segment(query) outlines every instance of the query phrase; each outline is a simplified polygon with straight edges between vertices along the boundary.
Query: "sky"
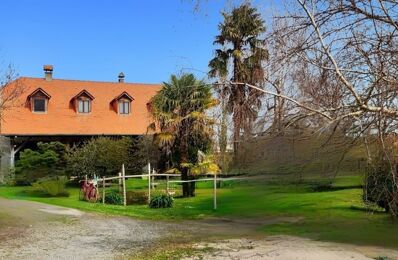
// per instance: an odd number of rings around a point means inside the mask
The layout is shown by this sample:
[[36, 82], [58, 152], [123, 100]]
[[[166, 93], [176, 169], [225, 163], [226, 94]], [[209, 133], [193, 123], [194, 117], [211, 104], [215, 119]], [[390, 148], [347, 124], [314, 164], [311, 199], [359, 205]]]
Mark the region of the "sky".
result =
[[195, 9], [196, 0], [148, 0], [142, 1], [126, 0], [1, 0], [0, 5], [2, 12], [0, 16], [0, 66], [12, 64], [19, 76], [43, 77], [43, 64], [50, 64], [54, 66], [54, 78], [103, 81], [116, 81], [119, 73], [124, 72], [127, 82], [158, 83], [168, 80], [171, 74], [177, 74], [183, 71], [192, 72], [200, 78], [206, 78], [207, 65], [213, 54], [213, 41], [218, 32], [218, 25], [222, 18], [220, 12], [231, 7], [231, 0], [202, 0], [198, 10]]

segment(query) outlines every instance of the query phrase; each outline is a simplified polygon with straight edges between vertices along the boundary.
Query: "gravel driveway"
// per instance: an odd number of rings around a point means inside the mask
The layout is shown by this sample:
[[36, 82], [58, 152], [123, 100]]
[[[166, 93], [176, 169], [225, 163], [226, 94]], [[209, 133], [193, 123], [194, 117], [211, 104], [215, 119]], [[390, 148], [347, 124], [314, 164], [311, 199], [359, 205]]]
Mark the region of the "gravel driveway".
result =
[[199, 249], [204, 248], [209, 252], [201, 253], [195, 256], [185, 257], [184, 260], [198, 260], [202, 259], [223, 260], [235, 259], [256, 260], [367, 260], [378, 259], [393, 260], [398, 259], [398, 251], [375, 247], [349, 245], [336, 243], [324, 242], [315, 241], [303, 238], [288, 236], [273, 236], [268, 238], [258, 239], [252, 239], [244, 238], [224, 240], [216, 242], [204, 242], [195, 244], [193, 247]]
[[137, 220], [125, 217], [118, 217], [86, 213], [73, 209], [58, 207], [30, 201], [8, 200], [0, 198], [0, 259], [100, 259], [121, 258], [145, 247], [156, 244], [159, 239], [168, 235], [172, 232], [178, 232], [176, 225], [159, 222]]
[[[313, 241], [308, 239], [286, 236], [266, 236], [255, 232], [258, 225], [271, 224], [278, 222], [297, 221], [296, 219], [283, 218], [279, 219], [272, 218], [253, 221], [242, 219], [210, 219], [203, 221], [185, 221], [174, 224], [169, 222], [136, 220], [132, 218], [112, 216], [91, 213], [29, 201], [9, 200], [0, 198], [0, 259], [126, 259], [130, 258], [143, 250], [153, 249], [164, 250], [164, 245], [184, 244], [198, 250], [196, 255], [186, 256], [186, 259], [297, 259], [305, 260], [314, 259], [344, 259], [357, 260], [374, 259], [378, 257], [388, 256], [384, 259], [398, 259], [398, 251], [381, 248]], [[223, 239], [230, 237], [235, 239]], [[196, 243], [192, 241], [203, 241]]]

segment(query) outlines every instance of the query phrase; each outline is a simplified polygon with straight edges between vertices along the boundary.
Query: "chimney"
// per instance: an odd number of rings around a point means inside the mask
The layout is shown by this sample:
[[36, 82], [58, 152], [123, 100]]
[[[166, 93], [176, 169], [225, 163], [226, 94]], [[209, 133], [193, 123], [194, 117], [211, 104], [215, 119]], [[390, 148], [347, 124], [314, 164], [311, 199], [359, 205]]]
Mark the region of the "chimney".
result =
[[123, 72], [120, 72], [118, 76], [118, 82], [120, 83], [124, 83], [125, 74], [124, 76]]
[[43, 69], [45, 73], [45, 80], [47, 81], [51, 81], [53, 77], [52, 78], [53, 74], [53, 66], [51, 65], [45, 65], [44, 64]]

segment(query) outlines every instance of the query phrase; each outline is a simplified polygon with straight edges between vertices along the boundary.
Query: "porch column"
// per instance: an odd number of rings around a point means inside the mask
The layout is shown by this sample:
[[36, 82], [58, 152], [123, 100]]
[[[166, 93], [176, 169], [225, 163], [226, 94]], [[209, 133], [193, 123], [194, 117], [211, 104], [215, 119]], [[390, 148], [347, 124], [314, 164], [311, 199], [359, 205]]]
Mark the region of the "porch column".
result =
[[15, 157], [16, 153], [17, 153], [25, 146], [27, 142], [26, 141], [22, 143], [18, 146], [12, 142], [11, 141], [10, 156], [10, 168], [14, 168], [15, 166]]
[[11, 141], [10, 150], [10, 167], [12, 170], [15, 166], [15, 155], [16, 153], [15, 148], [16, 144], [15, 146]]

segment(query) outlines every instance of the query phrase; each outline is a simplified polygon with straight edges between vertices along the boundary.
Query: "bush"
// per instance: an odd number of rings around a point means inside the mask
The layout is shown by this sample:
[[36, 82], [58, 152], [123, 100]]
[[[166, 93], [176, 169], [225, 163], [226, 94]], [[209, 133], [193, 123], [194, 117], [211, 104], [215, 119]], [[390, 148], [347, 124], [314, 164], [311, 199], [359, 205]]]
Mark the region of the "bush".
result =
[[60, 177], [47, 178], [43, 178], [32, 184], [35, 190], [40, 191], [47, 195], [54, 197], [67, 197], [69, 196], [69, 192], [67, 191], [65, 186], [68, 181], [67, 177], [63, 176], [58, 176]]
[[126, 193], [126, 201], [127, 205], [138, 204], [140, 205], [147, 204], [148, 200], [148, 195], [146, 192], [142, 191], [129, 191], [127, 192]]
[[26, 149], [20, 153], [20, 157], [15, 166], [15, 185], [30, 185], [35, 182], [43, 178], [51, 176], [61, 176], [65, 175], [64, 169], [66, 164], [65, 161], [65, 152], [66, 148], [65, 145], [59, 142], [52, 142], [48, 143], [38, 142], [36, 150]]
[[15, 168], [10, 168], [7, 173], [6, 171], [5, 174], [2, 185], [11, 186], [17, 186], [17, 183], [15, 177]]
[[382, 208], [384, 208], [386, 212], [392, 211], [393, 216], [398, 214], [398, 204], [396, 196], [397, 192], [397, 188], [395, 185], [391, 171], [387, 163], [380, 163], [373, 168], [368, 169], [367, 175], [365, 179], [364, 194], [364, 201], [368, 203], [372, 203], [377, 205]]
[[107, 137], [97, 137], [99, 138], [94, 138], [87, 141], [81, 145], [72, 147], [73, 148], [68, 149], [66, 158], [69, 172], [76, 176], [89, 175], [91, 176], [95, 174], [103, 176], [110, 175], [116, 175], [120, 170], [122, 164], [127, 164], [126, 168], [131, 160], [133, 161], [132, 157], [130, 153], [133, 145], [133, 141], [131, 138], [125, 137], [119, 139], [115, 139]]
[[162, 194], [164, 195], [158, 195], [151, 198], [149, 206], [151, 208], [168, 208], [172, 207], [174, 200], [172, 196]]
[[118, 193], [112, 192], [110, 193], [106, 193], [105, 198], [105, 203], [110, 204], [119, 205], [123, 205], [123, 197]]

